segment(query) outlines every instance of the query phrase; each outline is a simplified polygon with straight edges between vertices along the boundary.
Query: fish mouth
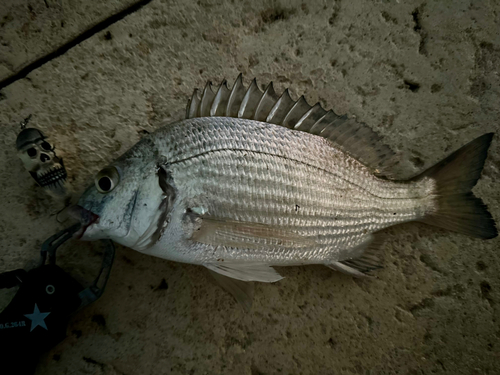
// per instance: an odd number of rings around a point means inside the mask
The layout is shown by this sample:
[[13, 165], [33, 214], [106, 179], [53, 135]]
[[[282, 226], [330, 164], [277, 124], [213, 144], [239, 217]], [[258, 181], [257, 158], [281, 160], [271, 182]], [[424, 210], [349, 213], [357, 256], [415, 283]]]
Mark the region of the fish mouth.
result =
[[70, 216], [74, 217], [80, 221], [81, 225], [80, 229], [72, 236], [77, 239], [81, 239], [88, 227], [95, 223], [99, 223], [99, 216], [91, 211], [84, 208], [81, 206], [77, 205], [69, 208], [68, 212]]

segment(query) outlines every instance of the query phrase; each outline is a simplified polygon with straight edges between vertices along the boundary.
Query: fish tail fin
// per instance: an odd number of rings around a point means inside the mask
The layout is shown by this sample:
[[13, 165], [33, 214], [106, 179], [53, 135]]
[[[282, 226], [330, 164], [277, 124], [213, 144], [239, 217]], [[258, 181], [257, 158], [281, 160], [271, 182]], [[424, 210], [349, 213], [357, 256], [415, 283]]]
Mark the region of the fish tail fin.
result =
[[480, 198], [475, 197], [471, 190], [476, 184], [480, 177], [492, 138], [494, 133], [488, 133], [473, 140], [434, 166], [411, 180], [420, 180], [424, 178], [432, 178], [436, 184], [435, 193], [437, 200], [436, 207], [419, 221], [432, 225], [478, 238], [489, 239], [496, 237], [498, 233], [493, 219], [486, 206]]

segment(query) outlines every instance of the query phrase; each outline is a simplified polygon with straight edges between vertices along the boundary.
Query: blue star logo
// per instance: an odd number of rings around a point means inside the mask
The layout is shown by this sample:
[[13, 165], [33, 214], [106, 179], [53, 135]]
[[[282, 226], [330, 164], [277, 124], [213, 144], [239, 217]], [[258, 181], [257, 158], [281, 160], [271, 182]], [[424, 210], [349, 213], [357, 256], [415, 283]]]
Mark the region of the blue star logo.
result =
[[35, 302], [34, 312], [31, 314], [25, 314], [24, 316], [32, 320], [30, 332], [34, 330], [37, 326], [39, 326], [47, 330], [49, 330], [48, 329], [44, 320], [50, 313], [51, 312], [45, 313], [41, 313], [36, 303]]

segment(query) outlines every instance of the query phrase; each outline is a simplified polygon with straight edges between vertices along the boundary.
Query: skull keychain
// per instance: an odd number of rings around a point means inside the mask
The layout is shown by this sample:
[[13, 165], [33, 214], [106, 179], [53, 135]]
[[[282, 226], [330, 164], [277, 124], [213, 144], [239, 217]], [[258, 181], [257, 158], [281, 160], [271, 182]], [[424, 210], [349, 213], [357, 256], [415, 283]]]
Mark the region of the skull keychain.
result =
[[31, 115], [21, 122], [21, 131], [18, 135], [16, 141], [16, 146], [19, 157], [28, 171], [36, 182], [41, 187], [54, 198], [65, 199], [69, 197], [69, 184], [67, 181], [67, 173], [63, 163], [63, 159], [56, 154], [54, 145], [50, 143], [48, 137], [41, 131], [35, 128], [25, 128], [31, 117]]

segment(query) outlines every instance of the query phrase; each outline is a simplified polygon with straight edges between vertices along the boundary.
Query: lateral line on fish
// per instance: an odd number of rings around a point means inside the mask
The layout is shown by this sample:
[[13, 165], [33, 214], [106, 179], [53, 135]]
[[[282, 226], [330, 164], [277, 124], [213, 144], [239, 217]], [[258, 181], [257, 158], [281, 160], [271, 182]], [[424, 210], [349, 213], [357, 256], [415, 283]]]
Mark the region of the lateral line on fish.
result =
[[[419, 199], [428, 197], [433, 194], [428, 185], [426, 190], [422, 189], [427, 186], [423, 185], [414, 190], [412, 194], [408, 194], [403, 196], [399, 195], [389, 199], [395, 200], [400, 199], [406, 200], [409, 199]], [[353, 185], [351, 185], [349, 180], [342, 179], [350, 184], [348, 187], [329, 186], [330, 190], [327, 187], [319, 189], [315, 186], [310, 187], [310, 192], [326, 192], [331, 193], [335, 191], [342, 192], [342, 194], [346, 194], [349, 189], [352, 189]], [[268, 183], [274, 183], [274, 179], [268, 175], [258, 175], [253, 180], [256, 184], [261, 183], [267, 184]], [[222, 158], [222, 160], [218, 160], [221, 166], [227, 167], [233, 169], [241, 163], [236, 163], [228, 158]], [[366, 194], [366, 196], [360, 195], [355, 198], [360, 201], [367, 201], [372, 198]], [[405, 181], [397, 181], [401, 185], [396, 186], [398, 191], [405, 187]], [[296, 170], [300, 168], [306, 169], [307, 163], [303, 163], [295, 166]], [[365, 190], [357, 190], [357, 193], [364, 194]], [[377, 183], [384, 184], [384, 181], [377, 180]], [[430, 185], [430, 181], [424, 181], [424, 184]], [[333, 172], [327, 171], [325, 172], [329, 174], [335, 175]], [[193, 156], [189, 158], [192, 160], [197, 156]], [[404, 192], [408, 193], [409, 192], [406, 188]], [[289, 161], [295, 161], [291, 159], [285, 159]], [[428, 193], [423, 193], [426, 191], [431, 191]], [[384, 197], [380, 198], [388, 199]]]
[[[371, 213], [369, 214], [363, 212], [363, 208], [358, 210], [349, 210], [349, 214], [352, 216], [347, 216], [336, 219], [334, 215], [328, 216], [319, 215], [317, 216], [313, 215], [303, 216], [298, 217], [293, 215], [288, 216], [291, 218], [299, 218], [303, 220], [316, 218], [321, 219], [326, 221], [330, 220], [334, 220], [335, 222], [344, 226], [353, 227], [356, 225], [365, 225], [370, 224], [373, 222], [365, 219], [370, 218]], [[389, 217], [391, 218], [395, 216], [390, 213], [394, 210], [385, 210], [382, 208], [376, 207], [372, 207], [373, 213], [376, 217], [374, 219], [380, 219]], [[399, 212], [396, 216], [398, 219], [402, 219], [406, 216], [411, 216], [412, 214], [407, 213], [403, 212]], [[319, 228], [322, 226], [314, 225], [303, 224], [305, 228], [313, 228], [317, 227]], [[357, 220], [364, 220], [359, 223], [357, 224], [351, 224], [349, 223]], [[281, 211], [280, 215], [286, 215], [287, 213]], [[354, 216], [351, 214], [356, 214], [361, 213], [360, 215]], [[401, 220], [394, 220], [399, 221]]]
[[[365, 189], [360, 185], [346, 179], [341, 176], [340, 174], [332, 172], [320, 167], [315, 166], [311, 164], [292, 158], [260, 151], [232, 148], [224, 148], [222, 149], [216, 149], [203, 152], [186, 158], [177, 160], [169, 163], [171, 165], [173, 165], [188, 161], [203, 156], [214, 153], [226, 151], [236, 151], [250, 153], [255, 154], [259, 154], [281, 158], [279, 159], [291, 160], [300, 164], [322, 171], [326, 173], [337, 177], [348, 183], [361, 189], [371, 196], [381, 199], [393, 200], [394, 199], [402, 199], [400, 198], [393, 198], [383, 197], [376, 195], [369, 191]], [[421, 196], [416, 198], [422, 198]]]
[[[376, 206], [371, 208], [377, 213], [378, 218], [386, 217], [390, 213], [390, 217], [392, 217], [394, 210], [398, 210], [398, 217], [400, 218], [406, 214], [402, 209], [411, 209], [412, 207], [387, 207], [388, 202], [386, 200], [383, 207]], [[340, 206], [336, 209], [349, 216], [347, 216], [339, 220], [355, 220], [367, 217], [372, 214], [364, 214], [365, 210], [364, 208], [351, 208]], [[334, 212], [327, 211], [319, 217], [317, 213], [309, 215], [301, 215], [300, 218], [306, 218], [310, 217], [326, 219], [332, 219], [334, 215]], [[255, 192], [253, 200], [257, 206], [259, 202], [263, 201], [270, 202], [266, 194], [266, 193]], [[282, 202], [275, 201], [272, 203], [282, 204], [281, 208], [274, 208], [279, 211], [279, 215], [290, 215], [290, 217], [297, 217], [297, 215], [292, 213], [291, 216], [289, 211], [280, 209], [287, 206]], [[406, 198], [393, 198], [390, 202], [396, 204], [398, 199], [403, 202], [408, 200]], [[216, 182], [212, 182], [209, 186], [213, 188], [220, 185]], [[422, 201], [430, 199], [428, 197], [422, 197]], [[311, 207], [316, 207], [316, 203], [312, 202]], [[322, 210], [324, 207], [317, 206], [317, 209]], [[220, 204], [225, 204], [224, 198]], [[306, 201], [304, 205], [308, 205]]]

